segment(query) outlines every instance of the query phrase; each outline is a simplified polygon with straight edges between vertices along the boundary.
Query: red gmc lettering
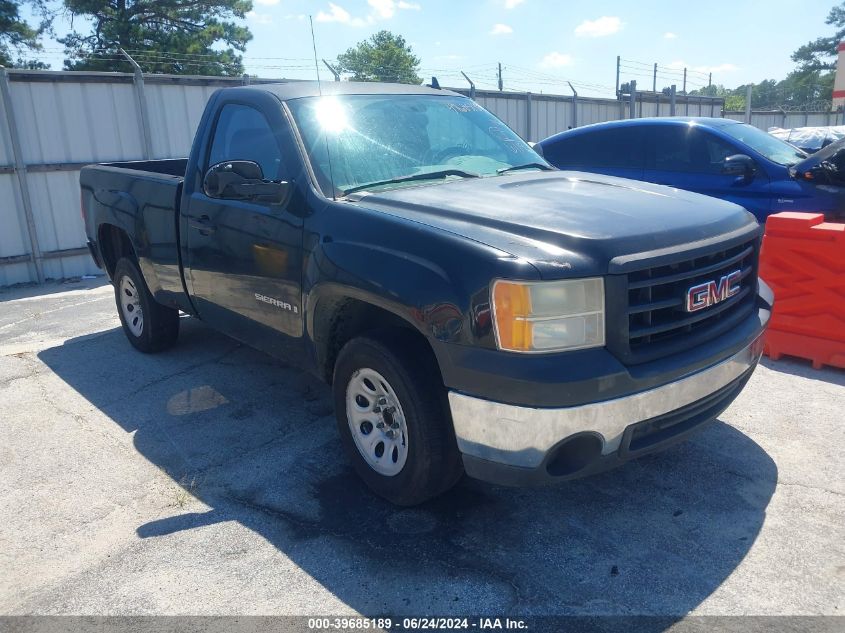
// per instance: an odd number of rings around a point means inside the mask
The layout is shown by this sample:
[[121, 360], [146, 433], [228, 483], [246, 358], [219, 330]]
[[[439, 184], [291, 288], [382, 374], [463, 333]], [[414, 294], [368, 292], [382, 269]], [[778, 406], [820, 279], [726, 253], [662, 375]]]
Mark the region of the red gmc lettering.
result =
[[712, 280], [689, 288], [686, 297], [686, 311], [693, 312], [712, 306], [733, 296], [740, 292], [742, 275], [740, 270], [736, 270], [720, 278], [718, 282]]

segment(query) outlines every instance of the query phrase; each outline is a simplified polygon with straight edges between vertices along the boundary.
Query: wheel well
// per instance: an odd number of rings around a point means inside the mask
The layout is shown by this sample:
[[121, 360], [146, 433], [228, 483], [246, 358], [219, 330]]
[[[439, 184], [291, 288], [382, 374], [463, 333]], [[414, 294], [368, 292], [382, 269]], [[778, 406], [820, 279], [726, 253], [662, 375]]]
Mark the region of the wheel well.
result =
[[128, 257], [136, 261], [134, 249], [128, 236], [125, 231], [113, 225], [108, 224], [104, 224], [99, 227], [98, 234], [98, 242], [104, 266], [110, 278], [112, 279], [117, 261], [123, 257]]
[[335, 363], [338, 355], [343, 346], [352, 339], [365, 334], [378, 332], [399, 331], [417, 343], [424, 357], [419, 360], [428, 364], [440, 374], [434, 351], [426, 337], [406, 320], [387, 310], [361, 300], [347, 298], [321, 299], [316, 312], [314, 324], [317, 359], [323, 377], [328, 384], [332, 383]]

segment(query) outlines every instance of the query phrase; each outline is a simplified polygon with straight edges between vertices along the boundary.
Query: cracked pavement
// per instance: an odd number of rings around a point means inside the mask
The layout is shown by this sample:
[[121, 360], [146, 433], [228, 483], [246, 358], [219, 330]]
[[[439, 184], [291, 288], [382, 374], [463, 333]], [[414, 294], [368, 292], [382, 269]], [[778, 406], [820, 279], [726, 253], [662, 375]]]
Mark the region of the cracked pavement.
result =
[[328, 388], [257, 351], [246, 348], [192, 319], [183, 319], [179, 346], [161, 355], [145, 356], [132, 349], [120, 331], [110, 286], [101, 279], [0, 291], [0, 526], [0, 614], [333, 614], [549, 615], [553, 614], [760, 615], [843, 614], [845, 570], [845, 466], [839, 449], [845, 417], [845, 371], [813, 370], [803, 361], [763, 362], [738, 400], [714, 423], [686, 443], [598, 476], [549, 489], [506, 489], [464, 480], [452, 493], [417, 509], [396, 509], [370, 495], [350, 472], [338, 441]]

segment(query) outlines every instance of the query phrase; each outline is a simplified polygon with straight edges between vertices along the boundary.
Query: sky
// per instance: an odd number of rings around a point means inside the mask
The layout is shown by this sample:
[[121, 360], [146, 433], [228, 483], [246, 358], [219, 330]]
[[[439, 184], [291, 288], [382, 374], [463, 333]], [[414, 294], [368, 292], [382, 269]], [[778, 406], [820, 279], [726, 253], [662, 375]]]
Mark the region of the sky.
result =
[[[505, 90], [571, 94], [567, 81], [583, 96], [614, 96], [617, 54], [622, 57], [621, 82], [635, 79], [641, 89], [651, 89], [654, 62], [659, 65], [657, 89], [676, 83], [680, 91], [684, 67], [688, 67], [688, 90], [706, 85], [711, 72], [713, 83], [733, 87], [770, 78], [781, 79], [796, 66], [790, 59], [791, 52], [808, 41], [833, 32], [824, 22], [833, 0], [807, 0], [799, 4], [783, 0], [716, 0], [694, 3], [661, 0], [574, 2], [530, 0], [253, 0], [254, 6], [246, 21], [254, 36], [243, 58], [248, 73], [271, 78], [316, 78], [309, 18], [313, 18], [318, 56], [331, 62], [338, 54], [383, 28], [402, 35], [421, 59], [421, 77], [437, 76], [442, 86], [467, 87], [461, 69], [481, 88], [496, 88], [497, 63], [501, 62]], [[47, 40], [42, 58], [56, 69], [61, 69], [61, 45]], [[69, 28], [67, 17], [55, 24], [59, 34]], [[331, 78], [329, 71], [320, 63], [321, 78]]]

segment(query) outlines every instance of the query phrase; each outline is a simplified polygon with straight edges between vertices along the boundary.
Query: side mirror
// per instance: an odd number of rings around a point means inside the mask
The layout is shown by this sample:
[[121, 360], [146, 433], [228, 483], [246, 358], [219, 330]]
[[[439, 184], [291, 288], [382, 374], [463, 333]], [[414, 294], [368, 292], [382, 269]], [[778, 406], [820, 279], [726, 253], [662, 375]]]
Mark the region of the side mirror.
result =
[[753, 176], [756, 170], [756, 166], [753, 160], [750, 156], [743, 154], [736, 154], [727, 157], [724, 161], [722, 169], [722, 173], [729, 175], [736, 175], [750, 180]]
[[543, 147], [539, 143], [535, 143], [529, 142], [529, 144], [532, 148], [539, 156], [544, 157], [544, 152]]
[[287, 197], [290, 187], [289, 182], [265, 180], [260, 165], [253, 161], [237, 160], [218, 163], [210, 167], [206, 173], [203, 182], [203, 191], [209, 198], [236, 200], [252, 200], [274, 204], [282, 203]]

